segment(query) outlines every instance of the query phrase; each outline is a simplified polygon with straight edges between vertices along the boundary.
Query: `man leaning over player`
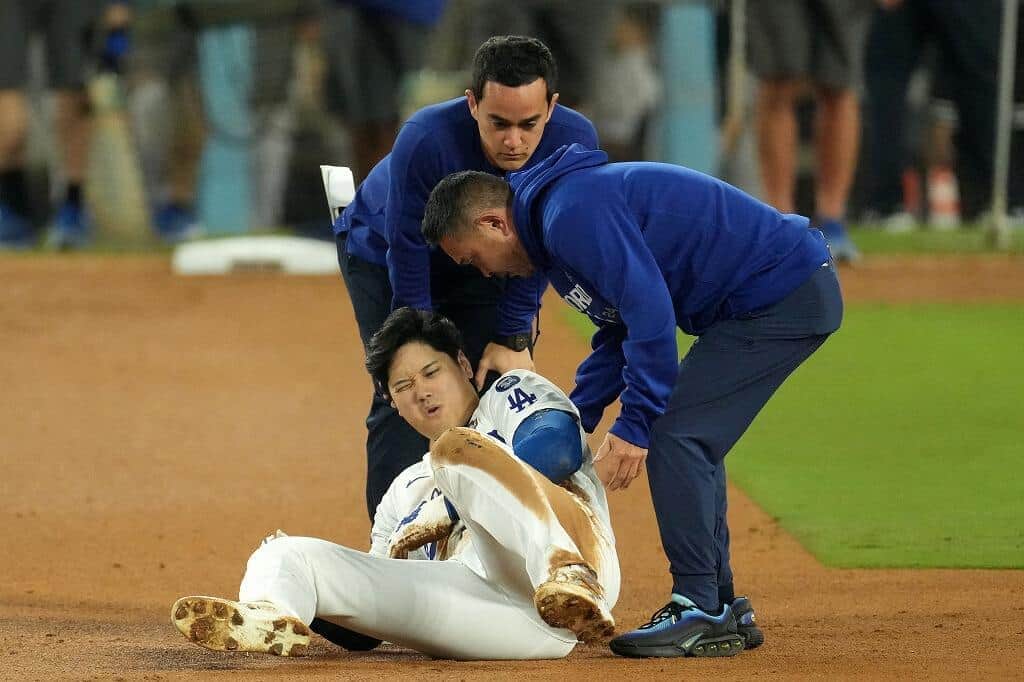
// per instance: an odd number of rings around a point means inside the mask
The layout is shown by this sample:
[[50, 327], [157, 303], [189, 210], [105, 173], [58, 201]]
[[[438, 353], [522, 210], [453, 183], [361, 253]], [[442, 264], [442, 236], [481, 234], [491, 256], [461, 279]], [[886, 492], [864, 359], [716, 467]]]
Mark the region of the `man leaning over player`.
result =
[[[597, 149], [597, 130], [584, 116], [558, 104], [557, 67], [549, 49], [537, 39], [518, 36], [493, 36], [481, 45], [473, 58], [471, 83], [464, 96], [423, 108], [411, 116], [397, 135], [391, 153], [377, 164], [360, 185], [354, 199], [334, 224], [339, 264], [364, 347], [392, 310], [405, 306], [439, 312], [452, 321], [462, 334], [465, 354], [477, 374], [477, 384], [482, 390], [490, 369], [498, 374], [516, 368], [533, 369], [529, 346], [540, 293], [547, 284], [542, 278], [504, 281], [484, 278], [476, 269], [455, 264], [441, 250], [429, 248], [419, 230], [424, 208], [433, 187], [449, 173], [470, 169], [498, 176], [528, 167], [566, 144], [578, 143], [590, 149]], [[371, 518], [391, 482], [427, 448], [427, 442], [398, 415], [388, 402], [375, 394], [367, 418], [367, 510]]]

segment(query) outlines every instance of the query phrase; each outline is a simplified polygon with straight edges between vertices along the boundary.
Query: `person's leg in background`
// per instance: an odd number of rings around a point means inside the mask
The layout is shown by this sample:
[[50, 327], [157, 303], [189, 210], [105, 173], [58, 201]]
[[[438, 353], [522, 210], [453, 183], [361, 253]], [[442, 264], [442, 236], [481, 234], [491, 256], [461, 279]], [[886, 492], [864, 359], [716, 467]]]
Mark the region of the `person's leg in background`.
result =
[[757, 114], [758, 156], [765, 202], [785, 213], [790, 213], [795, 210], [794, 189], [796, 175], [798, 132], [795, 104], [803, 88], [803, 83], [793, 80], [764, 79], [760, 82], [757, 103]]
[[26, 3], [21, 0], [11, 0], [4, 8], [4, 19], [0, 24], [0, 249], [29, 247], [35, 239], [28, 217], [29, 213], [25, 165], [25, 155], [28, 130], [28, 105], [24, 90], [26, 84], [28, 67], [27, 59], [30, 24]]
[[430, 27], [416, 25], [402, 17], [369, 9], [357, 9], [338, 27], [351, 33], [350, 51], [334, 50], [349, 55], [348, 62], [334, 64], [342, 83], [344, 107], [356, 162], [354, 169], [357, 183], [363, 180], [378, 161], [390, 152], [401, 118], [400, 104], [403, 78], [413, 70], [420, 68]]
[[533, 4], [538, 36], [551, 48], [558, 66], [559, 78], [559, 103], [578, 110], [588, 116], [592, 114], [594, 93], [598, 87], [620, 89], [620, 96], [628, 97], [628, 84], [599, 83], [600, 76], [597, 72], [610, 45], [614, 25], [616, 4], [607, 0], [592, 0], [587, 3], [586, 11], [582, 13], [576, 3], [566, 3], [559, 0], [535, 0]]
[[84, 208], [83, 189], [91, 123], [91, 113], [84, 85], [84, 71], [87, 52], [86, 40], [91, 25], [96, 30], [101, 30], [99, 23], [100, 17], [91, 3], [74, 0], [55, 0], [50, 6], [46, 19], [49, 84], [55, 93], [56, 113], [55, 126], [60, 144], [63, 179], [65, 183], [65, 198], [58, 209], [48, 241], [56, 249], [81, 247], [90, 237], [90, 224]]
[[198, 87], [196, 30], [179, 22], [156, 35], [149, 35], [133, 44], [129, 62], [133, 85], [129, 93], [132, 127], [152, 214], [152, 222], [158, 236], [166, 243], [175, 243], [200, 235], [201, 229], [193, 210], [198, 171], [205, 135], [200, 92]]
[[928, 5], [929, 17], [941, 46], [945, 64], [952, 66], [950, 88], [959, 116], [959, 127], [955, 137], [962, 215], [965, 220], [973, 219], [990, 208], [996, 120], [997, 80], [1001, 26], [1001, 3], [996, 0], [951, 0], [947, 2]]
[[770, 0], [752, 0], [748, 4], [748, 56], [751, 69], [759, 79], [756, 109], [757, 148], [764, 201], [783, 212], [793, 212], [797, 157], [798, 130], [795, 105], [804, 88], [810, 57], [810, 32], [803, 29], [808, 25], [807, 10], [803, 1], [780, 3]]
[[860, 130], [860, 106], [857, 93], [851, 89], [818, 86], [816, 96], [816, 111], [815, 142], [817, 165], [815, 180], [815, 199], [816, 213], [813, 224], [825, 233], [834, 257], [841, 261], [852, 261], [859, 258], [859, 253], [847, 234], [845, 229], [846, 205], [853, 179], [859, 146]]
[[847, 203], [856, 167], [860, 136], [860, 109], [859, 94], [868, 29], [872, 14], [870, 5], [862, 0], [823, 0], [815, 4], [812, 23], [816, 28], [812, 79], [816, 88], [816, 105], [815, 146], [817, 162], [815, 181], [816, 226], [823, 231], [837, 261], [852, 261], [859, 258], [859, 252], [846, 233], [845, 224]]
[[[519, 35], [534, 36], [543, 40], [534, 21], [533, 0], [527, 0], [513, 3], [502, 0], [470, 0], [467, 4], [470, 11], [468, 37], [467, 41], [472, 45], [467, 62], [472, 59], [473, 52], [488, 38], [495, 35]], [[561, 80], [561, 68], [559, 68], [559, 80]]]
[[915, 28], [914, 9], [905, 3], [892, 9], [876, 8], [870, 30], [866, 51], [865, 71], [867, 130], [867, 144], [871, 171], [869, 175], [870, 191], [868, 206], [890, 231], [902, 231], [913, 228], [917, 217], [905, 212], [905, 199], [903, 195], [903, 175], [908, 166], [907, 151], [907, 88], [921, 51], [921, 32]]
[[35, 239], [28, 217], [29, 212], [24, 156], [28, 125], [28, 108], [24, 94], [15, 88], [0, 89], [0, 248], [21, 248], [30, 246]]
[[166, 167], [166, 197], [155, 213], [154, 222], [163, 240], [172, 243], [196, 236], [203, 231], [194, 211], [199, 166], [206, 135], [203, 122], [201, 97], [197, 81], [195, 35], [190, 33], [187, 37], [191, 49], [187, 53], [187, 66], [172, 75], [171, 88], [172, 109], [176, 112]]

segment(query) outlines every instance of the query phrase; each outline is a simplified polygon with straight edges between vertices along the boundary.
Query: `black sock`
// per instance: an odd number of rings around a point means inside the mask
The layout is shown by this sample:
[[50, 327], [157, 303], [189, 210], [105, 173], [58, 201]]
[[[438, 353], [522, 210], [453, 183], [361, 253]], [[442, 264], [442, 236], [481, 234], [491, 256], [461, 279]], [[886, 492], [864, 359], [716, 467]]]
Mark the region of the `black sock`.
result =
[[0, 172], [0, 203], [4, 204], [14, 213], [27, 218], [28, 210], [28, 200], [25, 171], [19, 168]]
[[67, 186], [66, 203], [77, 208], [81, 206], [82, 202], [82, 188], [80, 183], [69, 183]]
[[732, 583], [720, 584], [718, 588], [718, 595], [720, 604], [731, 604], [735, 599], [734, 588]]

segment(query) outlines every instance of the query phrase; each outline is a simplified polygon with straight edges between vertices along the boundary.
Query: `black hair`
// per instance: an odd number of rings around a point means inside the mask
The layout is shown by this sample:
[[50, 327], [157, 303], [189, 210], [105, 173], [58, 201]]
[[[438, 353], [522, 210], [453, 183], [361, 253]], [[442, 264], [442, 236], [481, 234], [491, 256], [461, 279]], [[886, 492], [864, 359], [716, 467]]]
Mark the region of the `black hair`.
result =
[[553, 95], [557, 90], [557, 68], [553, 55], [547, 46], [537, 38], [511, 35], [493, 36], [485, 41], [478, 49], [473, 60], [471, 89], [478, 102], [482, 99], [485, 85], [489, 80], [512, 88], [530, 84], [539, 78], [544, 78], [546, 85], [546, 98], [549, 103]]
[[394, 356], [401, 347], [411, 342], [421, 342], [448, 355], [457, 362], [463, 347], [461, 334], [452, 321], [441, 315], [433, 312], [404, 307], [395, 310], [389, 315], [380, 328], [372, 337], [368, 345], [365, 365], [372, 379], [377, 392], [386, 399], [390, 397], [388, 388], [390, 368]]
[[421, 230], [428, 244], [437, 245], [442, 238], [458, 234], [470, 225], [467, 214], [473, 209], [490, 208], [507, 206], [511, 199], [511, 188], [504, 179], [481, 171], [460, 171], [444, 177], [433, 189], [425, 206]]

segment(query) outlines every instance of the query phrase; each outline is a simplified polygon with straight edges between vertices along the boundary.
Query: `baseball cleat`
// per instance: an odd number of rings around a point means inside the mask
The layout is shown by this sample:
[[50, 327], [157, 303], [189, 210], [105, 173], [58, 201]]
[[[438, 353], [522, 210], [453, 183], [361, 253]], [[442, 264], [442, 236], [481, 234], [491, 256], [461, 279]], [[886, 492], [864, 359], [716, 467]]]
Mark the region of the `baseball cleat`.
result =
[[269, 602], [238, 602], [221, 598], [202, 596], [191, 596], [179, 599], [172, 607], [171, 618], [174, 625], [185, 637], [194, 643], [215, 651], [235, 651], [261, 653], [283, 656], [302, 656], [306, 654], [310, 640], [310, 631], [306, 624], [297, 618], [286, 614]]
[[593, 570], [581, 563], [556, 568], [550, 580], [540, 585], [535, 591], [534, 602], [540, 616], [549, 626], [571, 630], [581, 642], [590, 642], [611, 636], [614, 631], [615, 623], [603, 596], [603, 591]]
[[756, 624], [754, 611], [749, 598], [740, 596], [735, 598], [731, 605], [737, 624], [737, 632], [744, 640], [746, 650], [760, 647], [764, 642], [764, 633]]
[[738, 655], [745, 647], [744, 638], [738, 633], [735, 615], [729, 605], [724, 605], [721, 615], [712, 615], [701, 610], [689, 599], [674, 593], [672, 599], [666, 606], [654, 613], [649, 622], [632, 631], [611, 639], [610, 647], [614, 654], [630, 657], [724, 657]]

